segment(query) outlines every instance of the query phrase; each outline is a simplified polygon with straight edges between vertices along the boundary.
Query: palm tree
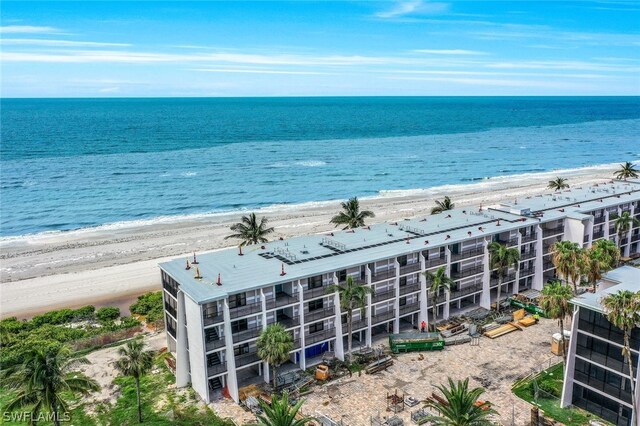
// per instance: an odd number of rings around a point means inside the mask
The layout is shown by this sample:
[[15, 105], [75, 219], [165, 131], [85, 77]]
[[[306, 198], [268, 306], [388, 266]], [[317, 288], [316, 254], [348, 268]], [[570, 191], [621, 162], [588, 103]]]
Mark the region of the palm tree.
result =
[[553, 252], [552, 261], [557, 272], [561, 279], [564, 279], [567, 284], [573, 283], [574, 293], [577, 293], [577, 283], [581, 273], [584, 269], [582, 262], [584, 258], [582, 254], [582, 248], [576, 243], [569, 241], [557, 241], [551, 248]]
[[559, 321], [560, 331], [562, 338], [563, 358], [566, 362], [566, 351], [564, 335], [564, 321], [571, 313], [569, 305], [569, 301], [573, 296], [573, 292], [570, 286], [562, 284], [560, 281], [551, 281], [542, 288], [542, 295], [539, 301], [541, 307], [544, 311], [546, 316], [550, 318], [556, 319]]
[[630, 215], [630, 212], [626, 211], [619, 216], [615, 218], [614, 227], [617, 233], [618, 239], [618, 247], [620, 247], [624, 236], [631, 228], [632, 226], [636, 226], [640, 224], [640, 221], [636, 218]]
[[636, 414], [636, 417], [640, 415], [640, 410], [637, 403], [636, 392], [634, 381], [633, 365], [631, 357], [630, 344], [630, 339], [631, 331], [636, 327], [640, 327], [640, 292], [634, 293], [628, 290], [622, 290], [618, 292], [606, 295], [601, 302], [608, 321], [623, 332], [623, 343], [622, 354], [625, 359], [629, 369], [629, 375], [633, 405], [633, 410]]
[[100, 388], [97, 382], [74, 370], [81, 364], [86, 364], [90, 362], [85, 358], [79, 358], [71, 359], [71, 353], [68, 348], [58, 345], [51, 345], [45, 348], [34, 348], [23, 354], [21, 363], [9, 366], [3, 366], [3, 370], [0, 376], [0, 383], [7, 388], [17, 390], [17, 395], [4, 407], [5, 411], [9, 412], [19, 409], [28, 409], [32, 419], [36, 419], [41, 413], [49, 412], [56, 426], [61, 425], [61, 419], [65, 419], [69, 409], [62, 393], [68, 392], [86, 394], [92, 391], [98, 391]]
[[496, 310], [499, 314], [501, 289], [504, 278], [507, 274], [509, 268], [513, 267], [517, 270], [519, 266], [520, 254], [518, 248], [510, 248], [496, 241], [490, 243], [488, 247], [490, 256], [489, 264], [492, 271], [495, 268], [498, 276]]
[[342, 211], [331, 219], [330, 223], [334, 223], [336, 227], [344, 225], [344, 229], [351, 229], [365, 226], [365, 219], [369, 217], [373, 218], [375, 215], [372, 211], [366, 210], [360, 211], [359, 201], [357, 197], [353, 197], [347, 201], [341, 203], [343, 211]]
[[372, 288], [355, 282], [352, 276], [347, 276], [346, 281], [343, 285], [332, 285], [327, 288], [327, 293], [332, 293], [336, 291], [339, 293], [340, 303], [341, 309], [346, 311], [347, 315], [348, 337], [348, 355], [351, 355], [352, 347], [353, 312], [355, 309], [359, 309], [362, 315], [367, 303], [367, 294], [373, 294], [374, 292]]
[[250, 213], [249, 216], [242, 216], [241, 221], [231, 226], [230, 229], [236, 233], [229, 235], [224, 239], [236, 238], [242, 240], [239, 246], [243, 246], [251, 244], [265, 243], [267, 242], [266, 235], [273, 232], [274, 228], [268, 228], [266, 227], [268, 219], [264, 217], [261, 218], [259, 223], [255, 213]]
[[137, 339], [128, 342], [123, 346], [118, 349], [118, 354], [122, 357], [115, 362], [116, 369], [123, 375], [133, 377], [136, 385], [137, 399], [138, 422], [143, 423], [141, 402], [140, 381], [141, 377], [147, 374], [152, 369], [154, 356], [153, 351], [144, 351], [144, 343], [141, 339]]
[[615, 268], [619, 262], [620, 252], [617, 246], [611, 240], [599, 240], [594, 243], [592, 247], [583, 251], [583, 272], [587, 277], [592, 286], [595, 293], [597, 282], [602, 278], [603, 274]]
[[431, 213], [432, 215], [442, 213], [443, 211], [452, 210], [454, 207], [454, 203], [452, 203], [450, 198], [449, 196], [445, 196], [443, 201], [435, 200], [436, 206], [431, 209]]
[[[294, 406], [290, 405], [288, 393], [284, 392], [281, 398], [274, 395], [270, 405], [262, 400], [260, 402], [262, 409], [264, 413], [257, 416], [258, 423], [255, 426], [305, 426], [314, 419], [310, 417], [303, 417], [299, 412], [304, 400], [300, 399]], [[296, 419], [297, 415], [300, 418]]]
[[437, 400], [429, 401], [426, 406], [437, 411], [439, 415], [428, 416], [426, 421], [435, 426], [489, 426], [494, 424], [489, 417], [498, 413], [491, 408], [489, 403], [485, 401], [479, 401], [479, 397], [486, 391], [480, 387], [469, 390], [469, 379], [455, 383], [451, 378], [448, 378], [449, 388], [440, 385], [436, 388], [441, 392], [447, 403], [440, 402]]
[[436, 300], [439, 293], [441, 289], [449, 290], [455, 283], [453, 279], [446, 275], [446, 270], [444, 266], [439, 268], [433, 273], [426, 271], [424, 274], [430, 286], [428, 290], [431, 295], [433, 299], [433, 307], [432, 305], [433, 313], [433, 329], [435, 330], [436, 319], [437, 317], [436, 304]]
[[256, 342], [258, 354], [259, 357], [273, 367], [273, 386], [275, 391], [277, 384], [276, 380], [278, 367], [289, 359], [289, 353], [294, 347], [292, 334], [286, 330], [284, 326], [278, 322], [267, 327], [260, 335]]
[[548, 184], [547, 188], [557, 191], [559, 191], [563, 189], [569, 188], [569, 186], [567, 182], [567, 179], [559, 177], [556, 177], [555, 179], [548, 182]]
[[620, 164], [620, 169], [613, 173], [618, 180], [625, 180], [629, 178], [638, 178], [638, 171], [635, 167], [633, 163], [629, 162], [625, 162], [624, 164]]

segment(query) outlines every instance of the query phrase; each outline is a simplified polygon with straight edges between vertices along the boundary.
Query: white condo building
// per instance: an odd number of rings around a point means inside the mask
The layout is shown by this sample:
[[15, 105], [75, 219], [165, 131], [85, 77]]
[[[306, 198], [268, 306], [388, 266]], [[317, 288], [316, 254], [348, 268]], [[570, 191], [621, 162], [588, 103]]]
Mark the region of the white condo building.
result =
[[[257, 356], [256, 339], [269, 324], [280, 322], [292, 333], [294, 344], [289, 363], [281, 369], [307, 368], [320, 361], [323, 352], [332, 351], [342, 360], [346, 346], [346, 314], [340, 311], [337, 294], [327, 294], [326, 286], [345, 282], [347, 275], [374, 289], [363, 315], [354, 312], [353, 345], [369, 345], [375, 336], [413, 328], [423, 320], [434, 321], [429, 316], [435, 302], [439, 321], [479, 306], [488, 308], [496, 301], [498, 280], [489, 267], [488, 243], [498, 241], [516, 248], [522, 253], [519, 267], [508, 272], [501, 290], [501, 298], [531, 288], [539, 290], [555, 273], [549, 248], [558, 240], [570, 240], [588, 247], [597, 239], [617, 239], [612, 218], [626, 211], [640, 219], [640, 181], [617, 181], [590, 187], [573, 188], [555, 194], [519, 199], [487, 208], [471, 207], [455, 209], [437, 215], [356, 229], [270, 242], [262, 246], [244, 246], [242, 254], [235, 248], [197, 255], [197, 263], [187, 270], [184, 258], [161, 264], [168, 347], [176, 356], [176, 380], [178, 386], [190, 385], [207, 402], [223, 389], [238, 402], [238, 391], [243, 385], [270, 380], [270, 368]], [[423, 272], [435, 270], [443, 266], [456, 283], [452, 289], [441, 294], [429, 294]], [[640, 227], [634, 227], [619, 240], [624, 257], [640, 252]], [[194, 277], [198, 269], [202, 278]]]

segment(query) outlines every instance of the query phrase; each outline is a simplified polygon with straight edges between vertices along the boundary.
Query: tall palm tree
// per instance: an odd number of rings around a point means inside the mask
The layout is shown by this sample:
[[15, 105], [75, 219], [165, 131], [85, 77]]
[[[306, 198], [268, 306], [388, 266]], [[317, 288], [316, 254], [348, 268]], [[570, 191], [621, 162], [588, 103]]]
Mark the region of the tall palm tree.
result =
[[433, 314], [433, 322], [432, 327], [435, 331], [435, 327], [437, 320], [436, 300], [441, 289], [448, 290], [455, 284], [454, 280], [447, 276], [445, 266], [439, 268], [433, 273], [426, 271], [424, 274], [427, 279], [427, 282], [430, 286], [428, 290], [433, 300], [432, 310]]
[[569, 241], [559, 241], [553, 244], [551, 249], [553, 253], [552, 258], [552, 262], [559, 276], [568, 284], [573, 283], [574, 293], [577, 293], [577, 283], [581, 273], [585, 269], [581, 262], [583, 261], [582, 248], [576, 243]]
[[631, 358], [630, 341], [631, 331], [636, 327], [640, 327], [640, 292], [634, 293], [628, 290], [622, 290], [618, 292], [606, 295], [601, 302], [604, 311], [608, 321], [623, 332], [623, 344], [622, 353], [629, 368], [629, 375], [633, 405], [633, 411], [636, 413], [636, 417], [640, 416], [640, 409], [637, 402], [636, 393], [637, 390], [634, 383], [633, 363]]
[[314, 419], [310, 417], [303, 417], [299, 412], [304, 400], [300, 399], [296, 404], [292, 406], [289, 401], [288, 393], [284, 392], [281, 398], [274, 395], [270, 405], [261, 400], [260, 403], [264, 413], [257, 416], [258, 423], [255, 426], [305, 426]]
[[431, 213], [432, 215], [441, 213], [448, 210], [452, 210], [453, 209], [455, 205], [451, 201], [450, 197], [449, 196], [445, 196], [443, 200], [443, 201], [435, 200], [436, 206], [431, 209]]
[[569, 186], [567, 182], [567, 179], [559, 177], [557, 177], [553, 180], [549, 180], [547, 188], [557, 191], [559, 191], [563, 189], [569, 188]]
[[118, 349], [118, 354], [122, 357], [115, 362], [116, 369], [123, 375], [133, 377], [136, 385], [137, 400], [138, 422], [143, 423], [141, 399], [140, 382], [141, 377], [149, 373], [153, 366], [154, 355], [152, 351], [144, 351], [144, 342], [140, 339], [136, 339], [126, 343], [126, 344]]
[[275, 391], [277, 384], [276, 380], [277, 374], [277, 368], [289, 359], [289, 353], [294, 347], [292, 334], [286, 330], [284, 326], [278, 322], [269, 326], [261, 333], [256, 342], [258, 356], [272, 366], [273, 370], [273, 386]]
[[4, 367], [0, 377], [0, 383], [8, 389], [17, 389], [17, 396], [4, 407], [4, 411], [9, 412], [19, 409], [28, 409], [33, 420], [43, 413], [48, 412], [56, 426], [61, 425], [61, 419], [67, 420], [69, 409], [63, 393], [68, 392], [86, 394], [92, 391], [98, 391], [100, 388], [97, 382], [74, 370], [81, 364], [86, 364], [90, 362], [85, 358], [70, 359], [71, 353], [68, 348], [58, 345], [52, 345], [45, 348], [35, 348], [30, 350], [23, 355], [21, 363]]
[[508, 269], [512, 267], [516, 269], [519, 267], [520, 253], [517, 248], [509, 248], [505, 245], [495, 241], [490, 243], [488, 247], [490, 257], [489, 262], [491, 270], [496, 269], [498, 279], [496, 310], [499, 314], [500, 304], [501, 288], [505, 276], [507, 275]]
[[266, 227], [268, 220], [266, 217], [262, 217], [259, 222], [255, 213], [250, 213], [249, 216], [242, 216], [241, 221], [231, 226], [230, 229], [236, 233], [226, 236], [225, 239], [235, 238], [242, 240], [240, 244], [242, 246], [252, 244], [265, 243], [268, 241], [266, 236], [274, 231], [273, 227], [268, 228]]
[[331, 219], [330, 223], [334, 223], [336, 227], [344, 225], [344, 229], [351, 229], [361, 227], [365, 225], [365, 219], [370, 217], [372, 218], [376, 216], [372, 211], [366, 210], [360, 211], [360, 205], [357, 197], [353, 197], [347, 201], [341, 203], [343, 211], [342, 211]]
[[486, 391], [480, 387], [469, 390], [469, 379], [455, 383], [451, 378], [448, 378], [449, 388], [442, 385], [436, 387], [443, 395], [446, 403], [435, 400], [427, 402], [427, 407], [431, 408], [437, 411], [439, 415], [428, 416], [426, 421], [435, 426], [489, 426], [495, 424], [489, 418], [497, 413], [494, 409], [490, 408], [490, 403], [479, 401], [479, 397]]
[[625, 180], [629, 178], [638, 178], [638, 171], [635, 167], [633, 163], [629, 162], [625, 162], [624, 164], [620, 164], [620, 169], [613, 173], [618, 180]]
[[542, 295], [539, 300], [540, 306], [545, 312], [545, 315], [550, 318], [559, 320], [560, 332], [562, 338], [563, 358], [566, 362], [566, 351], [564, 335], [564, 321], [571, 313], [569, 305], [569, 301], [573, 296], [573, 292], [570, 286], [562, 284], [560, 281], [551, 281], [542, 288]]
[[367, 303], [367, 294], [373, 294], [374, 292], [372, 288], [362, 284], [356, 283], [351, 276], [347, 276], [346, 282], [341, 285], [332, 285], [327, 288], [328, 293], [338, 292], [340, 300], [340, 306], [342, 310], [346, 311], [347, 316], [348, 336], [348, 354], [350, 357], [352, 350], [352, 339], [353, 317], [353, 311], [357, 309], [361, 311], [361, 317]]
[[614, 228], [617, 233], [618, 239], [618, 247], [620, 247], [624, 236], [632, 227], [640, 224], [640, 222], [636, 217], [631, 216], [630, 212], [626, 211], [619, 216], [615, 218]]
[[588, 280], [592, 285], [593, 291], [596, 291], [597, 282], [602, 278], [603, 274], [615, 268], [619, 262], [620, 252], [615, 243], [609, 240], [599, 240], [594, 243], [592, 247], [583, 251], [583, 259], [582, 263], [583, 269], [583, 274], [587, 276]]

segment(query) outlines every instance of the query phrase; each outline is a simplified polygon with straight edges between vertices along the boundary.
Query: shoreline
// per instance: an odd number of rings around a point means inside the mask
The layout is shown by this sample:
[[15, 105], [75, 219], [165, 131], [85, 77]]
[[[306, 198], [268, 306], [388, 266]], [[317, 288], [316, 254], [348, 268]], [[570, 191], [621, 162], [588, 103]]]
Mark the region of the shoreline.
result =
[[[238, 220], [243, 211], [181, 220], [123, 227], [112, 226], [38, 235], [0, 241], [2, 260], [0, 292], [0, 317], [16, 316], [23, 318], [53, 309], [91, 304], [104, 306], [110, 301], [134, 300], [139, 295], [161, 287], [157, 263], [196, 252], [210, 251], [235, 246], [237, 242], [223, 239], [229, 232], [229, 226]], [[591, 167], [490, 178], [480, 182], [450, 185], [414, 190], [380, 191], [385, 195], [360, 198], [362, 208], [372, 210], [377, 216], [368, 222], [375, 223], [412, 217], [428, 215], [434, 201], [448, 195], [457, 206], [492, 204], [501, 200], [517, 198], [550, 192], [546, 189], [547, 181], [557, 176], [566, 177], [572, 186], [610, 180], [618, 164], [606, 164]], [[325, 232], [335, 229], [329, 222], [330, 218], [340, 210], [339, 201], [321, 201], [286, 207], [282, 210], [256, 209], [257, 214], [266, 216], [275, 230], [270, 239]]]

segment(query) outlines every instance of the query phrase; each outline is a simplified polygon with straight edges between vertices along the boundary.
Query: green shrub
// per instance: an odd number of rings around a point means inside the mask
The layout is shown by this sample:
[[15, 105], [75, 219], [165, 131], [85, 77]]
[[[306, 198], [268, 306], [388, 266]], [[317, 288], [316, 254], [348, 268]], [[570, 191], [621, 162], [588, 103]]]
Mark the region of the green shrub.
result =
[[145, 316], [147, 322], [152, 323], [163, 319], [164, 315], [163, 310], [163, 305], [162, 292], [150, 292], [143, 295], [139, 296], [137, 302], [136, 302], [130, 306], [130, 311], [134, 314]]
[[119, 308], [113, 307], [101, 307], [96, 313], [96, 318], [102, 322], [113, 321], [120, 317], [120, 312]]

